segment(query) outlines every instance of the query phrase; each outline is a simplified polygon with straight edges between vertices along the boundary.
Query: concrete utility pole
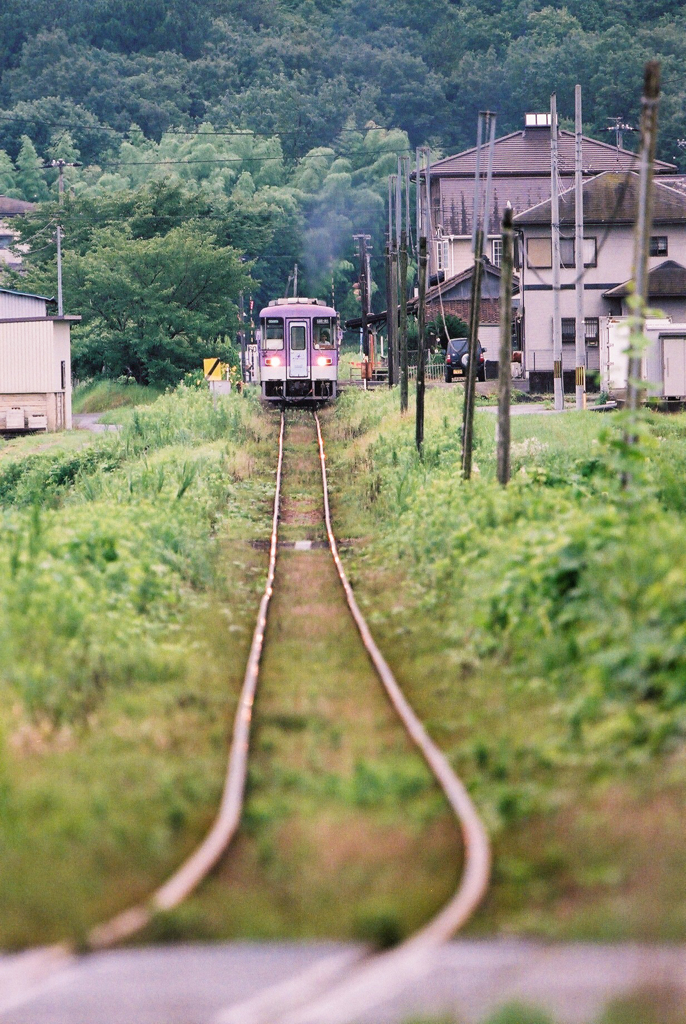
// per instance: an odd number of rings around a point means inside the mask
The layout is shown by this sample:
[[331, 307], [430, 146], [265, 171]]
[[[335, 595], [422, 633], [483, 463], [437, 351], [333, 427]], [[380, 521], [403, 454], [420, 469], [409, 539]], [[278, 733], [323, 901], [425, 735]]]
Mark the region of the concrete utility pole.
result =
[[58, 305], [58, 316], [64, 316], [63, 299], [62, 268], [62, 232], [61, 211], [63, 206], [64, 188], [64, 167], [79, 167], [83, 165], [79, 162], [68, 162], [62, 159], [55, 159], [44, 165], [45, 168], [58, 168], [58, 201], [60, 211], [56, 233], [57, 261]]
[[393, 198], [394, 194], [392, 176], [389, 174], [388, 185], [388, 224], [386, 254], [386, 307], [388, 363], [388, 386], [393, 387], [397, 373], [396, 354], [393, 342], [393, 323], [391, 313], [394, 303], [393, 231]]
[[[660, 64], [656, 61], [650, 61], [645, 66], [644, 85], [640, 131], [641, 135], [639, 171], [639, 192], [634, 247], [634, 260], [635, 308], [630, 324], [627, 394], [627, 405], [629, 412], [635, 416], [644, 392], [641, 378], [644, 341], [645, 313], [648, 297], [648, 265], [649, 243], [652, 220], [653, 191], [652, 186], [656, 145], [658, 108], [660, 87]], [[625, 441], [630, 444], [637, 442], [634, 430], [630, 428], [625, 432]]]
[[551, 96], [550, 119], [551, 192], [552, 275], [553, 303], [552, 325], [553, 345], [553, 359], [554, 407], [556, 411], [564, 411], [564, 400], [560, 305], [560, 236], [559, 213], [559, 176], [558, 153], [558, 129], [556, 96], [554, 92]]
[[369, 358], [370, 354], [369, 337], [370, 289], [370, 269], [369, 256], [367, 250], [367, 243], [371, 240], [371, 236], [363, 234], [353, 235], [354, 240], [358, 243], [358, 254], [360, 262], [359, 279], [362, 309], [362, 346], [363, 354]]
[[475, 395], [478, 352], [481, 294], [483, 271], [484, 228], [488, 225], [489, 216], [486, 209], [482, 210], [481, 197], [481, 179], [480, 175], [482, 139], [489, 137], [488, 169], [485, 192], [485, 202], [490, 202], [491, 181], [493, 162], [493, 152], [495, 141], [495, 114], [490, 111], [481, 111], [478, 116], [473, 215], [473, 240], [474, 262], [471, 293], [468, 358], [465, 377], [462, 437], [462, 471], [464, 479], [470, 479], [472, 463], [474, 405]]
[[583, 167], [582, 138], [582, 104], [581, 87], [578, 83], [575, 88], [575, 297], [576, 301], [575, 342], [576, 365], [575, 384], [576, 407], [578, 411], [585, 408], [586, 400], [586, 357], [584, 299], [584, 250], [583, 181], [582, 177]]
[[297, 261], [294, 266], [294, 289], [293, 294], [296, 298], [298, 294], [298, 266]]
[[419, 242], [419, 251], [418, 282], [419, 286], [418, 305], [418, 352], [416, 390], [416, 446], [420, 456], [422, 455], [424, 435], [425, 364], [425, 330], [426, 310], [425, 306], [427, 275], [427, 239], [422, 236]]
[[502, 227], [502, 243], [500, 305], [500, 333], [498, 387], [498, 427], [497, 450], [497, 469], [498, 479], [501, 484], [506, 485], [510, 478], [510, 409], [511, 387], [512, 325], [512, 289], [514, 254], [514, 238], [512, 209], [509, 205], [504, 212]]

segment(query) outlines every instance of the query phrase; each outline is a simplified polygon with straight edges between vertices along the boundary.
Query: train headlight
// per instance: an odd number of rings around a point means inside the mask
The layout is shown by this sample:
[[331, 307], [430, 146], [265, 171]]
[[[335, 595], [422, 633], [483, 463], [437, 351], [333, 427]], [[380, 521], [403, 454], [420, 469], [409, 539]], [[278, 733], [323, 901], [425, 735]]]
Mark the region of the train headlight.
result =
[[332, 359], [329, 357], [319, 356], [317, 359], [317, 366], [328, 366], [332, 365]]
[[281, 366], [281, 356], [272, 356], [266, 358], [265, 362], [267, 366]]

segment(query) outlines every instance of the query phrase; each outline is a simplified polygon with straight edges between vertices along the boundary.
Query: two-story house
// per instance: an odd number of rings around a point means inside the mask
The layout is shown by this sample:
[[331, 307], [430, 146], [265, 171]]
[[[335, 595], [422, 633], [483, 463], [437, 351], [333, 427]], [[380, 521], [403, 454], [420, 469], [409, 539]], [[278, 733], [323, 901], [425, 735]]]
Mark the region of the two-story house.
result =
[[[587, 371], [600, 370], [599, 347], [608, 318], [626, 314], [632, 272], [634, 228], [638, 202], [638, 173], [608, 171], [583, 182], [584, 248], [584, 303]], [[552, 259], [551, 206], [549, 198], [514, 217], [516, 226], [522, 232], [520, 284], [524, 302], [523, 361], [533, 390], [552, 390], [553, 374]], [[657, 177], [653, 184], [653, 225], [650, 240], [649, 273], [649, 304], [676, 321], [686, 322], [686, 194]], [[560, 307], [565, 388], [573, 391], [575, 359], [575, 192], [573, 186], [560, 194]]]
[[[495, 140], [493, 158], [489, 235], [484, 248], [485, 255], [495, 267], [500, 265], [500, 225], [504, 208], [509, 202], [515, 215], [551, 198], [550, 114], [529, 113], [525, 115], [525, 128]], [[476, 149], [472, 148], [434, 163], [430, 167], [432, 222], [432, 274], [443, 271], [446, 279], [457, 276], [473, 264], [471, 246], [476, 158]], [[637, 168], [637, 155], [629, 151], [585, 136], [582, 140], [583, 174], [585, 181], [604, 172], [624, 172]], [[573, 186], [575, 161], [575, 134], [561, 129], [558, 133], [559, 178], [561, 191]], [[656, 176], [675, 175], [675, 165], [656, 160], [654, 169]], [[481, 175], [486, 172], [486, 152], [484, 148], [481, 161]]]
[[11, 250], [19, 234], [13, 224], [16, 217], [23, 215], [33, 208], [34, 204], [16, 198], [0, 195], [0, 263], [17, 270], [21, 265], [21, 257]]

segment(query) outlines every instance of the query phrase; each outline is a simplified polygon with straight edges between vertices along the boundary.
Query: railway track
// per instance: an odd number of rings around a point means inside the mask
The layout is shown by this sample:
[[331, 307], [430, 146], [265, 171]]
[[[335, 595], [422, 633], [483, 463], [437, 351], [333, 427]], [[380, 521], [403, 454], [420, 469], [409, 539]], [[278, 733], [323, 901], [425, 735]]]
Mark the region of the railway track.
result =
[[[486, 831], [466, 790], [409, 705], [374, 640], [357, 603], [340, 558], [331, 520], [324, 441], [317, 412], [313, 416], [316, 431], [322, 486], [325, 524], [328, 542], [349, 609], [369, 657], [395, 711], [441, 787], [461, 827], [464, 844], [464, 861], [461, 881], [452, 899], [429, 923], [392, 951], [365, 958], [361, 963], [342, 958], [284, 986], [228, 1013], [221, 1019], [226, 1024], [269, 1024], [342, 1024], [392, 994], [398, 985], [422, 974], [431, 950], [451, 937], [470, 918], [487, 889], [490, 869], [490, 850]], [[277, 556], [286, 413], [281, 411], [278, 456], [267, 578], [259, 609], [236, 715], [222, 799], [214, 824], [203, 842], [164, 884], [146, 901], [93, 928], [87, 937], [90, 949], [104, 949], [128, 938], [145, 927], [156, 913], [177, 907], [213, 869], [228, 847], [240, 824], [247, 772], [251, 722], [264, 644], [268, 610], [273, 591]]]

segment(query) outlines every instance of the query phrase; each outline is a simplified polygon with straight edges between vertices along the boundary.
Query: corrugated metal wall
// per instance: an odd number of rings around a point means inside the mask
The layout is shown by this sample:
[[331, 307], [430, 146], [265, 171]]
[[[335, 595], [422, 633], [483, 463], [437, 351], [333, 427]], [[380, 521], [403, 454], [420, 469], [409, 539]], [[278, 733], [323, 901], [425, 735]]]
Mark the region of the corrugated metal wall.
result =
[[35, 322], [0, 323], [0, 393], [29, 393], [54, 391], [59, 389], [59, 383], [55, 380], [60, 368], [55, 366], [55, 356], [53, 344], [53, 332], [56, 325], [49, 321]]
[[0, 291], [0, 319], [17, 317], [43, 317], [47, 315], [45, 300], [34, 297]]

